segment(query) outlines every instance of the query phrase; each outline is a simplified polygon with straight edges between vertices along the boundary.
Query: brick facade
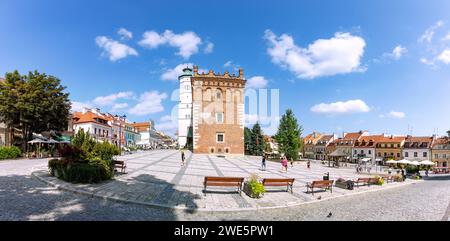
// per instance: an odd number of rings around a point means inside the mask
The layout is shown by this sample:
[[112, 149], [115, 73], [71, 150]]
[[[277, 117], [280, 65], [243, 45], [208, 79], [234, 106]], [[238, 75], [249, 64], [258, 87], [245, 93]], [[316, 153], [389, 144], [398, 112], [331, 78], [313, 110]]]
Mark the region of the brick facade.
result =
[[244, 155], [244, 114], [245, 100], [244, 95], [245, 81], [242, 68], [239, 71], [239, 76], [231, 75], [226, 71], [222, 76], [220, 73], [216, 74], [212, 71], [206, 73], [198, 73], [198, 67], [194, 66], [194, 73], [192, 78], [193, 108], [192, 112], [193, 126], [193, 149], [194, 153], [232, 154], [240, 155]]

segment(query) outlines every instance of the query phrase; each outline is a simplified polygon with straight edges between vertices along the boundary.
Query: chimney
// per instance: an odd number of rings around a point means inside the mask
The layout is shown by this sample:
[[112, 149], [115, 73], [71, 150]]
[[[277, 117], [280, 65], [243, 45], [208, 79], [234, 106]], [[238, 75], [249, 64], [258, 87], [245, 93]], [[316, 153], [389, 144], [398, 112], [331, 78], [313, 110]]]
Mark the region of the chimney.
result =
[[195, 65], [193, 67], [194, 76], [198, 75], [198, 67], [199, 66]]
[[242, 68], [239, 68], [239, 74], [238, 78], [243, 79], [244, 79], [244, 72]]

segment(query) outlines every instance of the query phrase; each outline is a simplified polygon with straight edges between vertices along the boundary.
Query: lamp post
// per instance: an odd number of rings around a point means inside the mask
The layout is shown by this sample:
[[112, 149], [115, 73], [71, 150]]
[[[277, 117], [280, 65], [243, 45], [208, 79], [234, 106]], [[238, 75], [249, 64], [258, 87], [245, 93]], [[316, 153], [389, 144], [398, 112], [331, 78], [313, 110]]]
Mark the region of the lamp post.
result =
[[122, 117], [125, 122], [126, 116], [126, 115], [121, 116], [115, 115], [115, 117], [119, 119], [119, 148], [121, 153], [122, 151], [121, 146], [122, 148], [122, 141], [121, 143], [122, 137]]

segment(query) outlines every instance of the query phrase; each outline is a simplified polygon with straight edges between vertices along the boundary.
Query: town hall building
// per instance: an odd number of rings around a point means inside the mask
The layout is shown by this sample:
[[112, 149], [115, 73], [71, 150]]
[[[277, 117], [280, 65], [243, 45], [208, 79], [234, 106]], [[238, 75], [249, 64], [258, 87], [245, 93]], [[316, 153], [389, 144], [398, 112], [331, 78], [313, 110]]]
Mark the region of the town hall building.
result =
[[244, 125], [245, 99], [244, 94], [246, 81], [244, 77], [243, 69], [239, 69], [239, 75], [231, 74], [227, 71], [222, 75], [211, 70], [207, 73], [199, 73], [197, 65], [193, 69], [187, 68], [183, 69], [183, 73], [179, 78], [180, 84], [179, 121], [178, 142], [180, 147], [192, 149], [193, 153], [216, 154], [227, 154], [244, 155]]

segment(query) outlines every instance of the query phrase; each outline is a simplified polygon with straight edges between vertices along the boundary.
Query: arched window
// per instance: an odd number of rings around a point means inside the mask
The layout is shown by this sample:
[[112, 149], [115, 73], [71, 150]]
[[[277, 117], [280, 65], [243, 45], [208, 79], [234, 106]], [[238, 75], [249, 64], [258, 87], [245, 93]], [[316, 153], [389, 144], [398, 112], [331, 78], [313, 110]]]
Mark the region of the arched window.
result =
[[216, 100], [221, 100], [222, 98], [222, 90], [221, 89], [217, 89], [216, 92]]
[[212, 95], [211, 97], [211, 92], [212, 92], [210, 88], [207, 88], [204, 93], [204, 101], [211, 101]]

